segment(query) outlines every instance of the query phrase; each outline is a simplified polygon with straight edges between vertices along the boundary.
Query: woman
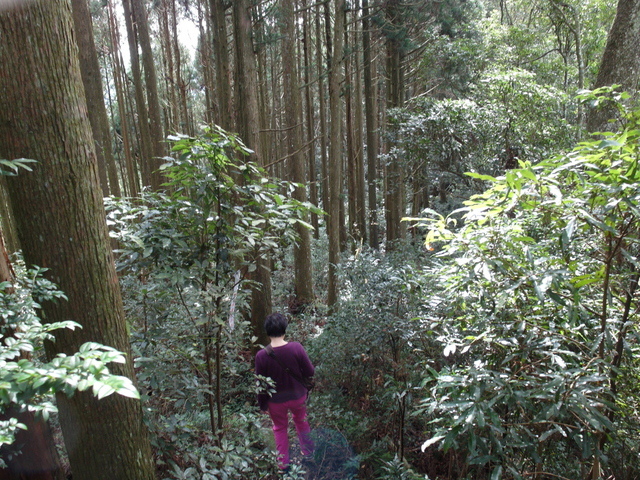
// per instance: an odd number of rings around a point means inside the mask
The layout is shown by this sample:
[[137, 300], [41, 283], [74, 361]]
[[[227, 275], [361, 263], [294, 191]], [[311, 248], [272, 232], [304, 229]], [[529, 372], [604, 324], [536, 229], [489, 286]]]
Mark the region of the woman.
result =
[[270, 339], [270, 345], [256, 354], [255, 367], [256, 374], [271, 378], [275, 383], [275, 392], [270, 396], [266, 393], [258, 394], [258, 401], [261, 411], [269, 413], [273, 423], [273, 431], [281, 469], [288, 470], [289, 461], [288, 418], [288, 413], [291, 412], [303, 455], [307, 456], [313, 453], [313, 443], [310, 437], [310, 428], [306, 418], [306, 407], [307, 389], [302, 383], [302, 378], [308, 378], [313, 376], [315, 370], [303, 346], [297, 342], [286, 342], [284, 338], [288, 324], [285, 316], [279, 312], [267, 316], [264, 323], [265, 330]]

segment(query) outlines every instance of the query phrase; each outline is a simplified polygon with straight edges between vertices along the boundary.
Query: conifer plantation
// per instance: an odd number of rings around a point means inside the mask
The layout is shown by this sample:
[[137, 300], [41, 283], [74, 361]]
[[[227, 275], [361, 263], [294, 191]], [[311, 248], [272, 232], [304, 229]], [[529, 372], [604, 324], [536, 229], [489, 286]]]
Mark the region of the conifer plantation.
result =
[[[638, 281], [640, 277], [640, 0], [0, 0], [0, 480], [558, 480], [629, 480], [640, 478], [640, 346]], [[273, 379], [255, 374], [255, 355], [275, 338], [262, 328], [265, 317], [276, 311], [287, 315], [286, 341], [301, 343], [315, 368], [315, 384], [306, 402], [313, 452], [290, 425], [290, 464], [279, 464], [271, 417], [259, 409], [257, 394], [281, 395]]]

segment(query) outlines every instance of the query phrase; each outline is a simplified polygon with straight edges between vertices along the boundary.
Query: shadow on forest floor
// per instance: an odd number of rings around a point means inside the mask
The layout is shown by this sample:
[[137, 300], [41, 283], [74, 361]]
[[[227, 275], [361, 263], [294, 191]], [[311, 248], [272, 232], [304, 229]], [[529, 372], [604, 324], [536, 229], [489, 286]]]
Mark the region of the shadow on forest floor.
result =
[[291, 454], [292, 463], [300, 465], [306, 473], [305, 480], [348, 480], [357, 478], [357, 474], [359, 467], [359, 460], [343, 435], [336, 430], [321, 428], [312, 430], [311, 435], [315, 444], [313, 459], [308, 461], [304, 459], [297, 444], [292, 445]]

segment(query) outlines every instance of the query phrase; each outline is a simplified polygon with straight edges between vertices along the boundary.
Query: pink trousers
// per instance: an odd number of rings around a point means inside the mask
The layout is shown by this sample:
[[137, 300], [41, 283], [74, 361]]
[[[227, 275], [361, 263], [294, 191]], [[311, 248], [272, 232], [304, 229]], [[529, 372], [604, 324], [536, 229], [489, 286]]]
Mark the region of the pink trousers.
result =
[[299, 399], [289, 401], [281, 403], [275, 403], [269, 402], [268, 407], [269, 414], [273, 423], [273, 429], [276, 446], [278, 453], [280, 467], [284, 468], [288, 466], [289, 462], [288, 413], [291, 412], [303, 455], [310, 455], [313, 451], [313, 442], [310, 436], [310, 428], [306, 418], [306, 396]]

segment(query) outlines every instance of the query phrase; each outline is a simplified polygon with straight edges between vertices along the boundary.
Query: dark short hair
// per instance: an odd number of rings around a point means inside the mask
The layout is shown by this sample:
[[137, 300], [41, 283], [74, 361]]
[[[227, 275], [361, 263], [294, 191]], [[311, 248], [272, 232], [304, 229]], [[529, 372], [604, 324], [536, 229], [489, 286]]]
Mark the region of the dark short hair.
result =
[[285, 335], [288, 324], [286, 317], [281, 313], [272, 313], [266, 317], [264, 323], [264, 327], [266, 334], [270, 337], [280, 337]]

